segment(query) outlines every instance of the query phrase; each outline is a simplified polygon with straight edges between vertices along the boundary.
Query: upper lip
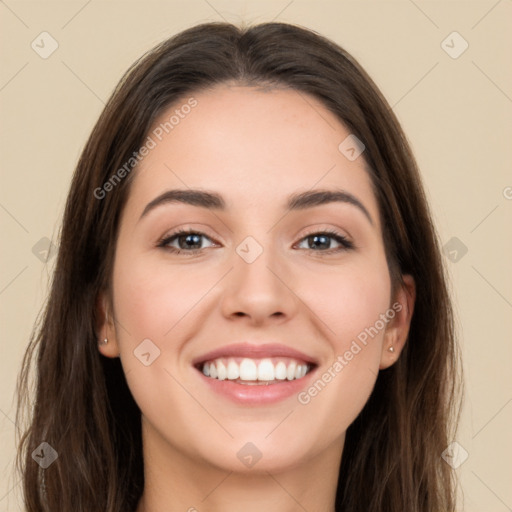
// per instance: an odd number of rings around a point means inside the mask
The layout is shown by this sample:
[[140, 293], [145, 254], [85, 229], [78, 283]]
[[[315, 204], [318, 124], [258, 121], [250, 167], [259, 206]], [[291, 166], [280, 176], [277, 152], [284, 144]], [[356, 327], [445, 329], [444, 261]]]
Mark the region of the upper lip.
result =
[[258, 359], [276, 357], [285, 357], [297, 359], [313, 365], [317, 364], [316, 359], [298, 350], [282, 344], [271, 343], [265, 344], [255, 344], [246, 342], [227, 345], [213, 350], [194, 359], [192, 364], [195, 366], [205, 362], [219, 358], [236, 357], [242, 357]]

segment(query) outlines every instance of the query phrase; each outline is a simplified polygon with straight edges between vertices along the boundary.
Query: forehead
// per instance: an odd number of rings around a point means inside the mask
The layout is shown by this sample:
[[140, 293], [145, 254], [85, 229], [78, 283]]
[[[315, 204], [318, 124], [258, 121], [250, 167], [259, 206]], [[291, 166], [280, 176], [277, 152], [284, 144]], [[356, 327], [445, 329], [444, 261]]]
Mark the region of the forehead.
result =
[[262, 89], [253, 87], [226, 85], [219, 85], [212, 89], [190, 94], [167, 108], [155, 122], [148, 134], [153, 142], [151, 149], [137, 168], [132, 186], [131, 199], [137, 201], [148, 201], [165, 189], [176, 188], [200, 188], [218, 191], [226, 197], [227, 205], [259, 206], [262, 202], [281, 206], [284, 197], [296, 192], [320, 188], [344, 189], [361, 198], [374, 218], [378, 218], [377, 207], [363, 155], [355, 159], [349, 159], [339, 146], [352, 134], [320, 101], [305, 93], [287, 89]]

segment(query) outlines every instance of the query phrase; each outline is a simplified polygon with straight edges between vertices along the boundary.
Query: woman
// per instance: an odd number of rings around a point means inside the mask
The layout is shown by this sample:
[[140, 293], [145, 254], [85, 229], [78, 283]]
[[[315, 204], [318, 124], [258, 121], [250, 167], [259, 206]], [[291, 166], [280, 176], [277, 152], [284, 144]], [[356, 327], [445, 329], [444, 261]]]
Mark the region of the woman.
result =
[[347, 52], [310, 30], [274, 22], [241, 29], [226, 23], [195, 26], [162, 43], [134, 64], [117, 87], [95, 127], [78, 163], [66, 206], [57, 265], [43, 321], [26, 354], [20, 380], [20, 418], [27, 402], [30, 360], [36, 355], [36, 397], [19, 455], [27, 511], [58, 511], [267, 510], [428, 512], [455, 509], [452, 474], [440, 455], [452, 439], [457, 413], [458, 366], [452, 314], [439, 248], [417, 168], [400, 125], [372, 80]]

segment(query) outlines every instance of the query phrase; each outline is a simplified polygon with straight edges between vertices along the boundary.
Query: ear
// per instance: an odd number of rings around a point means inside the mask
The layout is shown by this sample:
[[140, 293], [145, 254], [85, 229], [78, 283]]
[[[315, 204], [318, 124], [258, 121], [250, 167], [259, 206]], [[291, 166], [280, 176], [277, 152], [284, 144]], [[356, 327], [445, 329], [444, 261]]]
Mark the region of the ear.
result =
[[[386, 327], [382, 348], [380, 369], [384, 369], [389, 367], [397, 361], [403, 348], [407, 340], [414, 308], [416, 296], [416, 288], [414, 280], [412, 276], [407, 274], [402, 276], [403, 282], [395, 295], [393, 303], [390, 309], [395, 311], [395, 315], [389, 322]], [[391, 346], [394, 351], [389, 351]]]
[[97, 321], [96, 330], [98, 342], [98, 349], [102, 355], [112, 358], [118, 357], [120, 352], [117, 340], [114, 320], [114, 316], [112, 311], [111, 302], [106, 292], [100, 292], [96, 302], [96, 315]]

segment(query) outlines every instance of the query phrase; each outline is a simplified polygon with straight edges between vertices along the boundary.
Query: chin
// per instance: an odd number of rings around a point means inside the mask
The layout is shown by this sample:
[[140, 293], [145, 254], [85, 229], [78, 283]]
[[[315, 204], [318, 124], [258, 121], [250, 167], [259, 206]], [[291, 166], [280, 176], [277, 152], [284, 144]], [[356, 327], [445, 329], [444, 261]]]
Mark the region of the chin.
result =
[[312, 457], [313, 447], [308, 448], [295, 436], [291, 435], [287, 437], [289, 443], [283, 443], [281, 438], [274, 441], [261, 439], [261, 434], [252, 438], [249, 434], [243, 439], [231, 439], [214, 447], [210, 444], [198, 455], [200, 460], [225, 471], [247, 474], [261, 474], [285, 472], [298, 467]]

